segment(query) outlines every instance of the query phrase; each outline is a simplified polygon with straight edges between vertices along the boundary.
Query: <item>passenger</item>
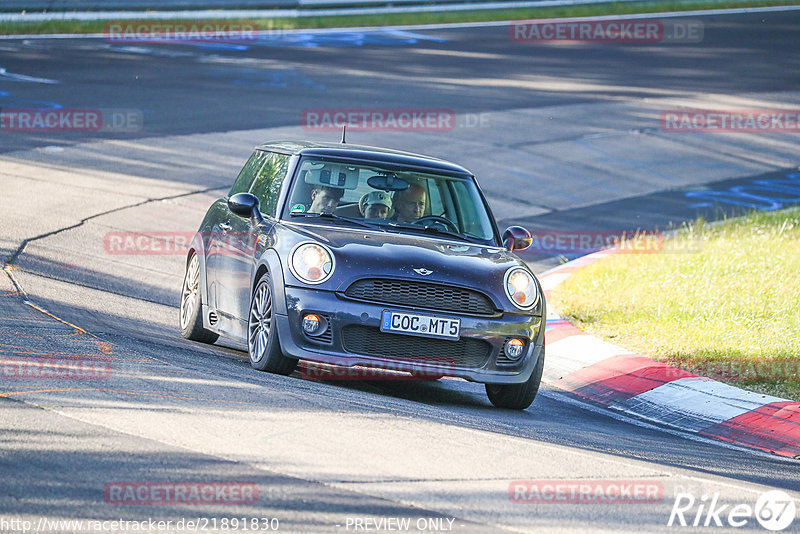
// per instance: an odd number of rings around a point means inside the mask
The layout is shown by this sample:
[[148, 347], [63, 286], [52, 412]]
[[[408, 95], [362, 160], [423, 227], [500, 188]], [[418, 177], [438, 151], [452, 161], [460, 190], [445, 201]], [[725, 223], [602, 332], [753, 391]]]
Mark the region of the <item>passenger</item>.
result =
[[308, 210], [309, 213], [315, 213], [332, 212], [337, 206], [344, 193], [343, 189], [320, 185], [316, 185], [311, 193], [311, 204]]
[[368, 219], [385, 219], [389, 217], [392, 206], [392, 200], [387, 193], [380, 191], [371, 191], [366, 197], [362, 206], [362, 215]]
[[422, 217], [425, 212], [427, 201], [427, 194], [424, 188], [417, 184], [412, 184], [406, 189], [395, 193], [393, 199], [393, 204], [396, 214], [395, 219], [399, 222], [407, 223], [413, 222]]

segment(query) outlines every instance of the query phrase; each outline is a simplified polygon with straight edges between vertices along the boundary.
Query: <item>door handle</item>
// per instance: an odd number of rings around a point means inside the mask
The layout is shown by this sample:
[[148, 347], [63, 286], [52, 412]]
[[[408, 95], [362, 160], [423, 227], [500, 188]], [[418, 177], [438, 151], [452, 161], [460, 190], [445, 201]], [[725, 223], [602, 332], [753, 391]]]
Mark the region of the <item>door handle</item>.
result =
[[231, 229], [231, 225], [227, 223], [220, 223], [219, 226], [221, 230], [226, 231], [230, 230]]

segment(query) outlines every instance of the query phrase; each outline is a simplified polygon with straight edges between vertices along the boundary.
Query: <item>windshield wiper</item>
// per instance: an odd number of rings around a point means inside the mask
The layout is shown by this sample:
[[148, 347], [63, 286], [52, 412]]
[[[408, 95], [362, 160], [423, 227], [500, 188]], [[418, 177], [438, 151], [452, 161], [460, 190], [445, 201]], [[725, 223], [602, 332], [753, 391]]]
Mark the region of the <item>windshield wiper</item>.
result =
[[366, 228], [373, 229], [379, 229], [377, 225], [370, 224], [360, 220], [341, 216], [330, 212], [314, 213], [290, 213], [290, 217], [310, 217], [328, 219], [343, 221]]
[[406, 224], [393, 222], [388, 225], [393, 228], [412, 230], [435, 234], [444, 235], [472, 243], [481, 244], [485, 244], [484, 242], [476, 238], [441, 228], [437, 226], [410, 224]]

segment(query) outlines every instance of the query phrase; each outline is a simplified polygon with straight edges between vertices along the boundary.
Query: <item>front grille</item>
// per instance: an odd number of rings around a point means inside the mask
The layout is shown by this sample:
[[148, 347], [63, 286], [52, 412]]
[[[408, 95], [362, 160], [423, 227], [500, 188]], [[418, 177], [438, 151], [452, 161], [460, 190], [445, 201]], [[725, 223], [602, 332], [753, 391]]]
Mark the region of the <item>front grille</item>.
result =
[[469, 289], [457, 288], [436, 284], [403, 280], [381, 279], [364, 279], [354, 283], [345, 291], [345, 295], [351, 298], [380, 303], [401, 305], [416, 308], [455, 312], [467, 315], [492, 316], [496, 313], [492, 302], [486, 295]]
[[342, 331], [344, 349], [348, 352], [369, 356], [388, 358], [392, 359], [467, 368], [481, 368], [491, 353], [491, 345], [482, 340], [465, 338], [455, 341], [387, 333], [382, 332], [377, 328], [360, 325], [347, 325]]

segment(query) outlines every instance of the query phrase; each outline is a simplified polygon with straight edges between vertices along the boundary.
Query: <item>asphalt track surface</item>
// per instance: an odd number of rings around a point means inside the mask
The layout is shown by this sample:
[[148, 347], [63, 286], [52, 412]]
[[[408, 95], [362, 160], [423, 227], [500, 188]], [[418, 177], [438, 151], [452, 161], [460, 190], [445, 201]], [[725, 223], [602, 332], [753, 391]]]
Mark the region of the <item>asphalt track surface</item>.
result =
[[[463, 121], [487, 117], [486, 128], [459, 127], [448, 133], [350, 133], [355, 141], [430, 153], [458, 161], [475, 170], [500, 220], [542, 228], [619, 228], [618, 220], [649, 229], [691, 218], [699, 208], [685, 199], [685, 190], [708, 191], [766, 177], [782, 179], [797, 168], [796, 137], [789, 135], [671, 138], [659, 133], [651, 112], [689, 102], [740, 104], [741, 108], [797, 106], [800, 15], [787, 13], [703, 17], [703, 42], [676, 44], [518, 44], [509, 40], [507, 27], [294, 34], [239, 48], [177, 44], [118, 44], [96, 39], [0, 40], [0, 68], [39, 79], [38, 83], [0, 75], [2, 108], [44, 107], [126, 109], [142, 113], [145, 127], [133, 133], [1, 133], [0, 184], [5, 193], [0, 251], [13, 270], [0, 284], [0, 346], [4, 359], [73, 355], [109, 363], [113, 372], [106, 380], [1, 382], [0, 519], [159, 519], [176, 521], [190, 517], [277, 517], [288, 532], [355, 532], [355, 518], [431, 518], [435, 531], [642, 531], [693, 530], [667, 526], [676, 492], [719, 496], [723, 504], [753, 503], [765, 489], [780, 488], [797, 496], [800, 484], [796, 462], [704, 441], [642, 422], [619, 418], [544, 385], [532, 408], [520, 413], [491, 409], [481, 385], [463, 382], [311, 381], [298, 376], [280, 377], [253, 372], [239, 346], [188, 343], [177, 335], [177, 300], [184, 258], [174, 255], [114, 256], [102, 243], [108, 231], [191, 231], [208, 205], [229, 183], [253, 146], [276, 135], [329, 139], [337, 133], [305, 132], [299, 125], [301, 110], [323, 108], [448, 108]], [[509, 502], [508, 485], [515, 480], [658, 481], [664, 498], [651, 504], [521, 504]], [[257, 504], [120, 504], [103, 497], [107, 483], [120, 482], [247, 482], [259, 486]], [[596, 172], [588, 179], [558, 159], [571, 157]], [[753, 518], [741, 530], [763, 530]], [[734, 529], [699, 526], [698, 531]]]

